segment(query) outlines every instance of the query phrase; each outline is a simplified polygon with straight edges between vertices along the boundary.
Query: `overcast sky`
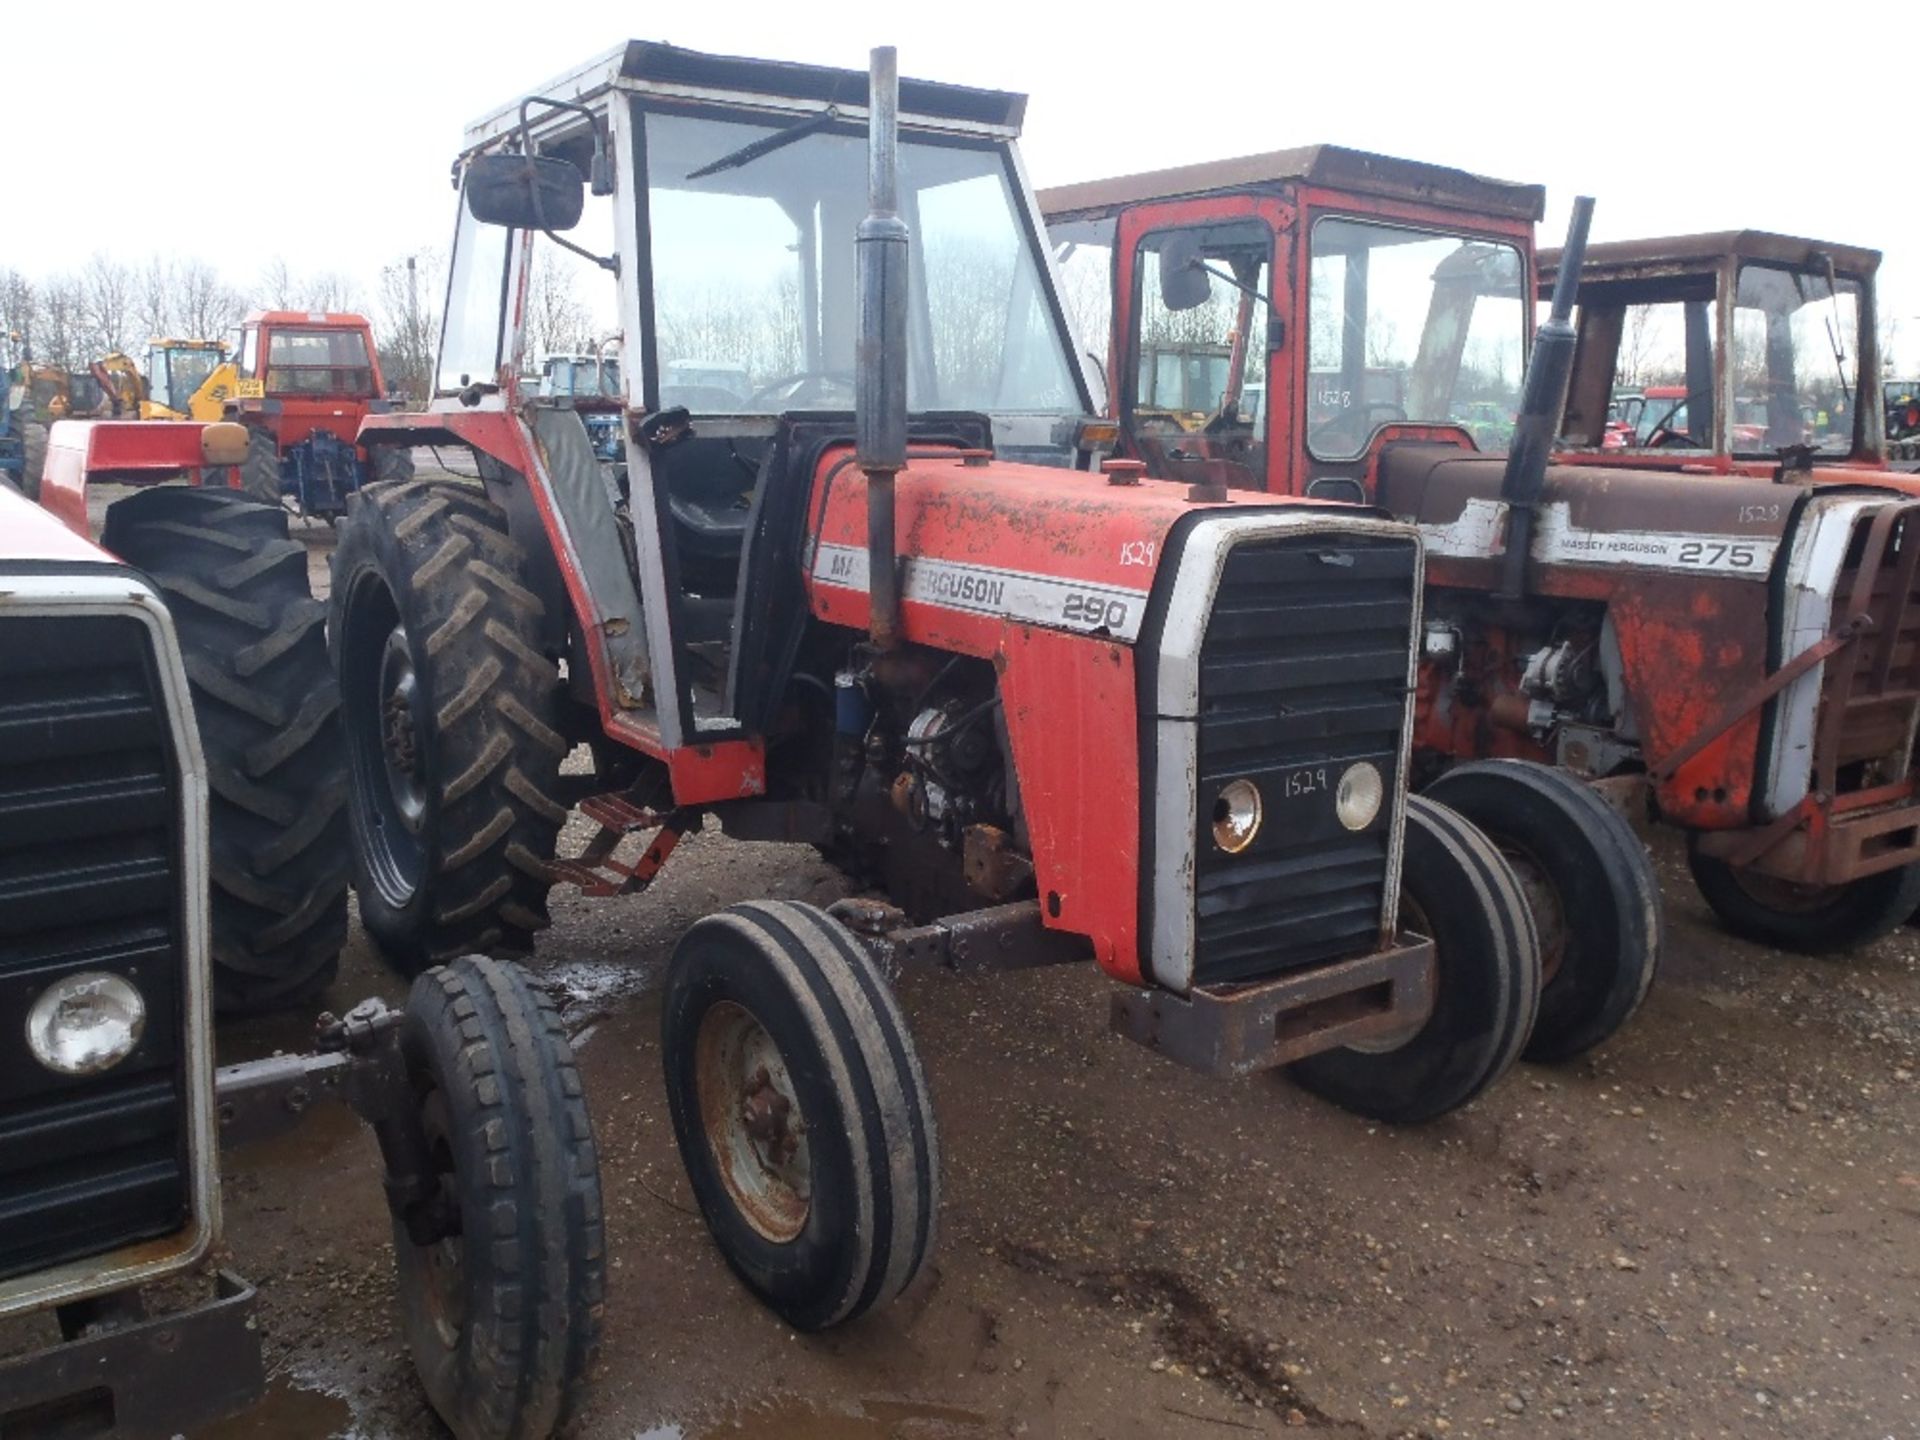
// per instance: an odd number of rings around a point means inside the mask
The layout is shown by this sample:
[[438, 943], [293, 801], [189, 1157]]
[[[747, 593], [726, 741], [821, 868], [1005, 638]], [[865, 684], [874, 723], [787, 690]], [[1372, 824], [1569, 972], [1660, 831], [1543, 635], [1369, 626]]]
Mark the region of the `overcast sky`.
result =
[[203, 256], [243, 284], [276, 254], [298, 271], [340, 270], [370, 292], [377, 267], [422, 246], [445, 246], [454, 208], [446, 170], [465, 121], [629, 37], [726, 52], [862, 67], [870, 45], [895, 43], [907, 75], [1029, 92], [1025, 155], [1036, 186], [1326, 140], [1545, 185], [1550, 199], [1541, 243], [1557, 243], [1575, 193], [1597, 195], [1596, 239], [1752, 226], [1881, 248], [1884, 312], [1899, 320], [1897, 351], [1909, 367], [1920, 361], [1920, 265], [1903, 178], [1914, 161], [1913, 93], [1873, 46], [1911, 28], [1912, 6], [1798, 10], [1701, 4], [1518, 7], [1496, 4], [1128, 5], [970, 0], [963, 4], [708, 3], [672, 6], [580, 0], [512, 5], [276, 1], [208, 19], [108, 0], [88, 6], [11, 3], [0, 38], [13, 152], [0, 262], [36, 274], [76, 266], [95, 249], [132, 259], [158, 251]]

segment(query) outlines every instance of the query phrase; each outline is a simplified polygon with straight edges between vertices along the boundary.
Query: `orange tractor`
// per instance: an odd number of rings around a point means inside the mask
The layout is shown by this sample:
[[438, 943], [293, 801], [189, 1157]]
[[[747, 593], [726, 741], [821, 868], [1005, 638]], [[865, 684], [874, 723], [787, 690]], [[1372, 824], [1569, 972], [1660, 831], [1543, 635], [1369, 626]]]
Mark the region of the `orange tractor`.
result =
[[[1687, 831], [1693, 874], [1705, 898], [1733, 930], [1806, 951], [1843, 949], [1889, 933], [1920, 900], [1920, 782], [1911, 757], [1920, 713], [1919, 502], [1890, 488], [1796, 486], [1726, 464], [1714, 485], [1603, 448], [1610, 387], [1573, 390], [1590, 421], [1592, 454], [1551, 456], [1562, 392], [1576, 366], [1570, 282], [1563, 279], [1521, 385], [1536, 285], [1531, 248], [1542, 192], [1431, 166], [1323, 147], [1071, 186], [1042, 195], [1056, 243], [1103, 257], [1114, 285], [1110, 372], [1124, 377], [1172, 316], [1213, 315], [1267, 391], [1257, 424], [1242, 419], [1232, 386], [1206, 425], [1177, 433], [1120, 387], [1110, 420], [1087, 430], [1083, 449], [1111, 446], [1155, 473], [1261, 491], [1368, 502], [1420, 527], [1430, 553], [1413, 764], [1429, 795], [1456, 803], [1543, 884], [1548, 949], [1574, 953], [1595, 930], [1577, 921], [1590, 876], [1608, 875], [1597, 831], [1574, 818], [1584, 786]], [[1463, 399], [1514, 405], [1521, 417], [1505, 459], [1483, 455], [1456, 416]], [[1560, 820], [1494, 762], [1546, 761], [1568, 780]], [[1367, 377], [1385, 365], [1400, 372], [1400, 395], [1381, 401]], [[1786, 273], [1777, 282], [1813, 301], [1813, 336], [1830, 304]], [[1683, 325], [1678, 343], [1697, 356], [1704, 336]], [[1562, 865], [1575, 835], [1591, 863]], [[1860, 415], [1848, 427], [1870, 437], [1878, 417]], [[1766, 346], [1792, 338], [1764, 325]]]
[[390, 410], [370, 323], [360, 315], [332, 312], [256, 311], [245, 318], [238, 358], [236, 397], [228, 402], [227, 414], [248, 427], [248, 451], [239, 473], [246, 492], [274, 504], [290, 503], [301, 514], [336, 518], [345, 512], [348, 496], [369, 481], [406, 479], [412, 475], [412, 457], [406, 448], [368, 444], [358, 439], [363, 418]]

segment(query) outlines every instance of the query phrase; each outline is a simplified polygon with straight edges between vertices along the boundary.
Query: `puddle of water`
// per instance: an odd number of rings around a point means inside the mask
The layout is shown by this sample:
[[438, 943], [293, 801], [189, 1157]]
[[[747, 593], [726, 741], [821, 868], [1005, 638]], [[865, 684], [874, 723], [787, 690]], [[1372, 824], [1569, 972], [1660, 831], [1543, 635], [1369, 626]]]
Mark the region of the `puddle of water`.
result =
[[574, 961], [557, 964], [542, 972], [540, 978], [554, 996], [565, 1027], [575, 1048], [583, 1047], [600, 1020], [614, 1011], [621, 1003], [658, 985], [660, 978], [657, 967], [651, 965]]
[[350, 1407], [343, 1399], [316, 1391], [298, 1388], [285, 1379], [272, 1382], [262, 1403], [245, 1413], [196, 1432], [195, 1440], [339, 1440], [355, 1436]]
[[728, 1421], [692, 1432], [677, 1424], [662, 1424], [640, 1433], [634, 1440], [896, 1440], [906, 1434], [918, 1440], [961, 1439], [984, 1430], [989, 1423], [985, 1415], [956, 1407], [907, 1401], [868, 1399], [853, 1413], [826, 1411], [791, 1402], [752, 1408]]

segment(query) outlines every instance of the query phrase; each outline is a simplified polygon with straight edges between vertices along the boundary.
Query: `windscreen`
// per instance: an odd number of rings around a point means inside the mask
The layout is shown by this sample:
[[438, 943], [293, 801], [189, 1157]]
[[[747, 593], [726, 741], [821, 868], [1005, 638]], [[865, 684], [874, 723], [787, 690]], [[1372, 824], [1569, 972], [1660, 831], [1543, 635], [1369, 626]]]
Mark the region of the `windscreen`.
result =
[[1519, 403], [1528, 319], [1522, 296], [1522, 257], [1513, 246], [1465, 236], [1325, 216], [1312, 229], [1309, 308], [1308, 447], [1316, 457], [1333, 460], [1358, 458], [1379, 426], [1396, 421], [1463, 424], [1483, 449], [1504, 450], [1510, 442]]
[[[764, 414], [853, 408], [858, 311], [854, 232], [867, 211], [867, 144], [862, 129], [655, 112], [644, 114], [655, 344], [661, 403], [712, 413]], [[1062, 414], [1081, 408], [1065, 341], [1052, 311], [1000, 146], [934, 142], [906, 133], [899, 151], [900, 211], [911, 232], [908, 392], [910, 409]]]
[[1731, 348], [1736, 414], [1744, 401], [1750, 422], [1734, 426], [1731, 438], [1734, 452], [1772, 453], [1785, 446], [1806, 445], [1823, 454], [1846, 454], [1853, 448], [1858, 371], [1859, 283], [1848, 278], [1751, 263], [1740, 266], [1735, 294]]
[[363, 333], [359, 329], [340, 328], [326, 329], [276, 328], [270, 332], [267, 349], [265, 387], [268, 394], [317, 394], [367, 397], [373, 394], [372, 369]]

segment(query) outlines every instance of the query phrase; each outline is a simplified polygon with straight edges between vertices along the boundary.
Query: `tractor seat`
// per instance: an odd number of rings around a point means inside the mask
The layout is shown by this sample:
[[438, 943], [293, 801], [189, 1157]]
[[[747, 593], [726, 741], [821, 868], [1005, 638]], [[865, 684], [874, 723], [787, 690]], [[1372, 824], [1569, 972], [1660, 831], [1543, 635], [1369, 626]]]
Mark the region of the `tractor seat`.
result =
[[737, 560], [744, 542], [750, 513], [747, 507], [736, 500], [687, 496], [669, 492], [668, 506], [682, 555], [690, 555], [709, 560]]

